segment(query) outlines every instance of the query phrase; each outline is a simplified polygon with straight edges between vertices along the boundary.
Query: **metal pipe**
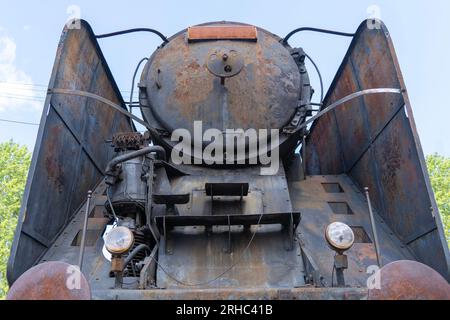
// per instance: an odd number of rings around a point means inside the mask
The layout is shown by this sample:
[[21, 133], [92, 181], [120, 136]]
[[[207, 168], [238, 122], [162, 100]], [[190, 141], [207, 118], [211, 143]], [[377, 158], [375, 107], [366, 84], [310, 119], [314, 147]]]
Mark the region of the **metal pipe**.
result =
[[345, 287], [345, 283], [344, 270], [343, 268], [335, 268], [336, 276], [337, 286], [340, 287]]
[[369, 212], [372, 230], [374, 238], [374, 244], [377, 258], [377, 262], [379, 267], [382, 267], [381, 255], [379, 250], [379, 246], [378, 237], [375, 224], [373, 212], [370, 199], [369, 192], [369, 187], [364, 187], [366, 198], [367, 199]]
[[303, 175], [305, 181], [306, 179], [306, 135], [303, 135], [302, 142], [302, 161]]
[[[49, 94], [60, 94], [73, 95], [91, 98], [101, 102], [113, 108], [117, 111], [131, 118], [148, 129], [153, 135], [159, 135], [157, 130], [149, 125], [148, 123], [129, 112], [119, 105], [103, 97], [89, 92], [77, 90], [57, 88], [51, 88], [46, 92]], [[328, 106], [296, 128], [292, 134], [299, 131], [320, 117], [348, 101], [365, 95], [385, 93], [402, 94], [402, 89], [390, 88], [378, 88], [376, 89], [369, 89], [356, 92], [342, 98]]]
[[80, 246], [80, 250], [79, 259], [78, 263], [80, 271], [82, 270], [82, 266], [83, 262], [85, 247], [85, 243], [87, 228], [90, 205], [90, 201], [92, 196], [92, 192], [93, 191], [89, 190], [87, 196], [87, 200], [84, 218], [84, 222], [83, 226], [81, 242]]
[[322, 33], [337, 35], [339, 36], [354, 37], [355, 34], [351, 33], [347, 33], [338, 31], [323, 29], [308, 27], [302, 27], [294, 30], [290, 32], [283, 38], [282, 42], [286, 44], [287, 44], [288, 41], [290, 37], [296, 33], [304, 31], [310, 31]]
[[99, 101], [121, 113], [147, 128], [150, 132], [156, 135], [158, 134], [155, 128], [151, 127], [148, 123], [134, 115], [128, 111], [124, 107], [113, 102], [112, 101], [98, 95], [89, 92], [77, 90], [68, 89], [52, 88], [54, 89], [49, 88], [47, 92], [49, 94], [56, 94], [73, 95], [77, 96], [86, 97]]
[[116, 214], [114, 208], [112, 204], [111, 199], [109, 192], [110, 191], [110, 187], [109, 184], [106, 190], [107, 201], [109, 205], [114, 218], [114, 223], [117, 224], [119, 220], [117, 215]]
[[319, 78], [320, 87], [321, 89], [320, 101], [321, 105], [323, 103], [324, 95], [324, 90], [323, 79], [320, 71], [318, 67], [312, 58], [306, 53], [304, 53], [305, 55], [308, 59], [313, 65], [316, 71]]
[[139, 252], [145, 249], [151, 251], [149, 246], [145, 244], [140, 244], [135, 248], [134, 248], [126, 258], [123, 265], [124, 269], [126, 269], [125, 268]]
[[298, 132], [302, 129], [307, 127], [311, 123], [325, 114], [329, 112], [339, 106], [349, 101], [365, 95], [380, 94], [390, 93], [393, 94], [402, 94], [402, 89], [390, 88], [377, 88], [375, 89], [368, 89], [352, 93], [340, 99], [329, 105], [303, 123], [297, 127], [293, 133]]
[[109, 174], [113, 173], [116, 165], [122, 162], [141, 156], [145, 155], [152, 152], [156, 152], [158, 154], [158, 158], [165, 161], [166, 159], [166, 153], [164, 148], [160, 146], [149, 146], [138, 150], [121, 155], [117, 157], [116, 157], [109, 162], [105, 170], [105, 174]]
[[168, 43], [169, 41], [166, 36], [165, 36], [160, 32], [154, 29], [148, 28], [135, 28], [131, 29], [123, 30], [119, 31], [105, 34], [97, 35], [94, 36], [98, 39], [121, 35], [136, 32], [149, 32], [153, 33], [157, 35], [162, 39], [164, 43]]
[[[129, 104], [129, 108], [131, 114], [132, 112], [133, 102], [132, 102], [134, 90], [135, 80], [136, 76], [140, 66], [144, 61], [148, 61], [148, 58], [145, 57], [141, 59], [136, 67], [136, 68], [133, 75], [132, 82], [130, 97]], [[132, 127], [132, 118], [130, 118], [130, 123]]]

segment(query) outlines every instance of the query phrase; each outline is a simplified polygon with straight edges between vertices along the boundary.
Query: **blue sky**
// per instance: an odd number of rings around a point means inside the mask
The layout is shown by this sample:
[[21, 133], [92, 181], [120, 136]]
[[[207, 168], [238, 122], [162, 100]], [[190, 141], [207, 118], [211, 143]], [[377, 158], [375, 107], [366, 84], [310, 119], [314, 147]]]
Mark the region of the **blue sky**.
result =
[[[43, 104], [42, 99], [50, 76], [61, 31], [69, 16], [67, 9], [71, 4], [81, 8], [81, 17], [89, 22], [96, 34], [136, 27], [154, 27], [169, 36], [188, 26], [208, 21], [227, 20], [251, 23], [282, 36], [297, 27], [308, 26], [354, 32], [362, 20], [368, 17], [368, 8], [375, 4], [380, 10], [380, 14], [391, 33], [409, 94], [425, 154], [437, 152], [450, 157], [450, 111], [446, 94], [450, 92], [450, 1], [366, 1], [362, 0], [334, 1], [234, 1], [89, 1], [11, 1], [1, 0], [0, 23], [0, 119], [10, 119], [29, 122], [39, 122]], [[142, 33], [99, 40], [101, 47], [125, 99], [128, 99], [132, 75], [136, 64], [142, 57], [150, 55], [159, 43], [158, 39], [150, 34]], [[314, 58], [322, 72], [327, 89], [350, 43], [351, 39], [311, 33], [301, 33], [289, 40], [293, 46], [301, 46]], [[12, 139], [33, 149], [38, 126], [0, 122], [0, 142]], [[320, 88], [311, 66], [310, 71], [314, 87]]]

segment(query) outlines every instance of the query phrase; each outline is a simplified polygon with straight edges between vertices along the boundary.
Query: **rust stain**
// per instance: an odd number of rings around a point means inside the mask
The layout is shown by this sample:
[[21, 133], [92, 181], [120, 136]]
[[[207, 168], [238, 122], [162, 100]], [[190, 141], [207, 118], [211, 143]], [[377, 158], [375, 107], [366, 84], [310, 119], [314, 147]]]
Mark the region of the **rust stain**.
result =
[[396, 135], [391, 135], [388, 142], [383, 145], [381, 156], [383, 161], [382, 166], [386, 169], [381, 172], [381, 179], [386, 189], [387, 193], [391, 195], [395, 195], [399, 190], [397, 184], [397, 173], [400, 169], [401, 165], [402, 157], [400, 150], [401, 147], [399, 137]]
[[48, 175], [48, 179], [55, 185], [59, 193], [63, 193], [64, 189], [65, 178], [65, 174], [62, 165], [57, 157], [59, 153], [59, 145], [57, 144], [58, 140], [55, 137], [59, 137], [62, 129], [60, 126], [52, 126], [50, 132], [49, 137], [47, 146], [45, 162], [45, 167]]
[[256, 27], [252, 26], [238, 25], [224, 25], [220, 26], [194, 26], [188, 28], [188, 41], [209, 40], [227, 39], [242, 40], [257, 40], [257, 32]]
[[450, 285], [441, 275], [431, 268], [425, 265], [415, 261], [402, 260], [393, 262], [383, 267], [380, 271], [380, 288], [376, 289], [370, 289], [368, 296], [369, 300], [450, 300]]
[[59, 261], [52, 261], [43, 263], [29, 269], [16, 280], [10, 289], [7, 296], [7, 300], [90, 300], [91, 296], [89, 283], [82, 273], [79, 273], [79, 278], [78, 288], [69, 289], [70, 277], [77, 271], [71, 272], [75, 267], [67, 263]]
[[[156, 90], [153, 84], [149, 82], [151, 103], [156, 106], [155, 111], [158, 117], [164, 117], [164, 121], [170, 126], [192, 126], [193, 120], [199, 120], [222, 129], [229, 128], [253, 128], [258, 129], [279, 128], [287, 123], [294, 111], [298, 97], [299, 78], [298, 69], [288, 51], [279, 44], [275, 37], [260, 31], [258, 42], [254, 43], [236, 41], [229, 44], [224, 41], [213, 41], [188, 44], [184, 33], [172, 39], [168, 45], [156, 52], [152, 59], [147, 80], [155, 83], [158, 70], [162, 85], [161, 90]], [[229, 47], [238, 52], [244, 61], [244, 66], [241, 72], [235, 76], [226, 79], [222, 87], [220, 79], [209, 72], [206, 66], [207, 60], [212, 51], [222, 47]], [[267, 52], [273, 48], [281, 54]]]

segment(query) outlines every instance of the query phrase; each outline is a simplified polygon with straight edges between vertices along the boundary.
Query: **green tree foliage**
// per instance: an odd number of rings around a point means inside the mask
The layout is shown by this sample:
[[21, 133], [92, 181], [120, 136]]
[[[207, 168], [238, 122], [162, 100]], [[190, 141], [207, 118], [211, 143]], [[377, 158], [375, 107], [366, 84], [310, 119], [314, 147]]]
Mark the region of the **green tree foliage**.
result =
[[450, 158], [444, 157], [437, 154], [427, 156], [426, 160], [431, 182], [435, 195], [444, 227], [447, 240], [450, 244]]
[[12, 241], [18, 217], [22, 197], [26, 181], [27, 174], [30, 163], [31, 154], [26, 148], [11, 141], [0, 144], [0, 299], [4, 298], [7, 292], [8, 287], [6, 279], [6, 268]]

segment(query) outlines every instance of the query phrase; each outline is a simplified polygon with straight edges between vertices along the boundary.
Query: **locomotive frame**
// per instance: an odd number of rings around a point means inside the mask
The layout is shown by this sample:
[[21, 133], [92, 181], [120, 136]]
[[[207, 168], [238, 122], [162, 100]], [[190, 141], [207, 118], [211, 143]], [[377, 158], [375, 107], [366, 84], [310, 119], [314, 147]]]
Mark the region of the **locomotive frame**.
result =
[[[254, 241], [254, 245], [272, 260], [261, 266], [256, 253], [245, 262], [255, 267], [238, 275], [234, 284], [190, 287], [177, 285], [154, 263], [148, 263], [146, 272], [156, 272], [160, 286], [150, 283], [153, 279], [139, 279], [146, 287], [114, 288], [109, 272], [110, 266], [101, 253], [104, 229], [110, 220], [103, 215], [106, 185], [103, 180], [108, 162], [115, 156], [107, 142], [115, 133], [136, 131], [127, 116], [101, 101], [85, 96], [59, 94], [52, 90], [60, 88], [85, 91], [103, 97], [126, 110], [126, 106], [89, 24], [82, 20], [80, 30], [65, 28], [59, 44], [28, 178], [8, 267], [8, 280], [11, 285], [28, 269], [39, 263], [56, 260], [75, 264], [77, 260], [87, 192], [93, 190], [92, 206], [89, 213], [84, 273], [89, 281], [92, 297], [96, 299], [187, 299], [191, 298], [342, 299], [363, 299], [368, 297], [366, 267], [377, 264], [377, 260], [364, 187], [369, 187], [373, 203], [383, 265], [396, 261], [407, 260], [418, 261], [430, 267], [449, 280], [450, 257], [439, 213], [429, 179], [407, 92], [389, 33], [384, 24], [377, 28], [370, 28], [366, 20], [360, 25], [324, 99], [324, 107], [355, 92], [376, 88], [399, 88], [400, 94], [390, 93], [358, 97], [316, 119], [305, 138], [300, 152], [293, 152], [283, 160], [282, 170], [271, 178], [272, 196], [256, 192], [266, 183], [250, 170], [237, 168], [232, 176], [213, 183], [232, 183], [237, 176], [241, 187], [249, 180], [253, 198], [260, 197], [263, 204], [288, 212], [295, 231], [287, 237], [295, 248], [291, 252], [272, 246], [271, 232]], [[190, 242], [178, 234], [171, 234], [172, 246], [159, 251], [159, 261], [167, 267], [168, 274], [177, 274], [194, 283], [201, 280], [199, 272], [211, 273], [218, 266], [206, 264], [199, 269], [198, 262], [204, 258], [204, 241]], [[348, 252], [348, 268], [345, 273], [346, 287], [334, 287], [332, 273], [334, 252], [328, 248], [323, 236], [324, 227], [337, 219], [353, 227], [359, 241]], [[178, 168], [162, 165], [174, 181], [183, 186], [205, 183], [194, 179], [200, 168]], [[248, 221], [237, 219], [234, 224], [260, 224], [262, 219], [252, 215]], [[232, 247], [245, 248], [245, 240], [234, 240]], [[287, 270], [295, 277], [286, 282], [280, 280]], [[258, 204], [254, 199], [246, 204], [256, 211]], [[211, 176], [220, 177], [220, 169], [211, 169]], [[293, 263], [287, 267], [279, 261], [287, 260]], [[172, 250], [184, 253], [173, 256]], [[222, 250], [222, 243], [214, 250]], [[234, 225], [228, 220], [223, 225]], [[177, 192], [187, 192], [181, 187]], [[191, 175], [182, 174], [186, 169]]]

